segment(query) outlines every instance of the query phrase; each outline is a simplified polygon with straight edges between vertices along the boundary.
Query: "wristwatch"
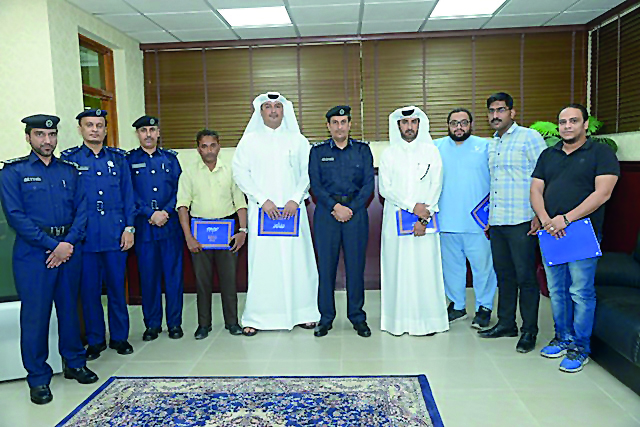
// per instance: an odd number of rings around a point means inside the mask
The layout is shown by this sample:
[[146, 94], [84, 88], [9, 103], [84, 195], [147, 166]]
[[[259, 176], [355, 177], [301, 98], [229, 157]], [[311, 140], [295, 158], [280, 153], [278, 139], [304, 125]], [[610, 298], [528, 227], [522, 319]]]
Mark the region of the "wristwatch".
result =
[[133, 226], [128, 226], [124, 228], [124, 231], [127, 232], [134, 234], [135, 232], [135, 227]]
[[248, 228], [239, 228], [239, 232], [245, 232], [243, 233], [248, 234]]
[[566, 226], [569, 226], [571, 222], [567, 219], [566, 215], [562, 215], [563, 218]]

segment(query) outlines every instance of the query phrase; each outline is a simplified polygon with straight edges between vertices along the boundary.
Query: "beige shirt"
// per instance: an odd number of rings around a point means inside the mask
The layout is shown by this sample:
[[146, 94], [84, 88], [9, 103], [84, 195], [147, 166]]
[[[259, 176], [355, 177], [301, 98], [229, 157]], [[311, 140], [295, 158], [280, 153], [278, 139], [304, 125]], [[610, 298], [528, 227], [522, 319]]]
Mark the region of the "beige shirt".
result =
[[182, 206], [189, 208], [192, 217], [212, 219], [224, 218], [233, 214], [242, 208], [247, 208], [246, 198], [233, 180], [231, 167], [223, 164], [219, 158], [215, 167], [211, 172], [203, 161], [200, 159], [189, 167], [184, 168], [180, 176], [178, 185], [176, 210]]

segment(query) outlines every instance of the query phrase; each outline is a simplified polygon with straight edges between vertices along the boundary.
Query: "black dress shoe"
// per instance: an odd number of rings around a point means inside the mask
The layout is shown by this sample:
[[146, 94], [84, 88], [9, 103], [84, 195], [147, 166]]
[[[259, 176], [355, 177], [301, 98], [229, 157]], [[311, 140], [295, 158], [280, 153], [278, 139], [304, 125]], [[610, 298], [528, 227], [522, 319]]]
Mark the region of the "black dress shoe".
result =
[[234, 324], [230, 325], [225, 325], [225, 329], [227, 329], [231, 335], [242, 335], [242, 328], [237, 324]]
[[94, 360], [100, 357], [100, 353], [105, 350], [106, 350], [107, 346], [105, 341], [101, 343], [96, 345], [89, 345], [86, 350], [86, 360]]
[[64, 378], [69, 379], [75, 379], [78, 383], [83, 384], [88, 384], [95, 383], [99, 379], [97, 375], [92, 371], [85, 366], [78, 368], [70, 368], [65, 366], [63, 372]]
[[359, 322], [361, 323], [354, 324], [353, 327], [357, 332], [358, 335], [362, 337], [370, 337], [371, 335], [371, 331], [366, 322]]
[[524, 332], [521, 336], [516, 346], [516, 350], [521, 353], [527, 353], [531, 351], [535, 348], [536, 340], [536, 334]]
[[53, 397], [50, 389], [48, 385], [42, 385], [40, 386], [30, 387], [30, 398], [32, 402], [39, 405], [48, 403], [52, 401]]
[[183, 337], [184, 335], [183, 331], [181, 327], [182, 326], [174, 326], [169, 328], [168, 329], [168, 334], [169, 338], [174, 339], [179, 339]]
[[485, 330], [478, 331], [478, 335], [483, 338], [491, 338], [510, 337], [514, 337], [518, 336], [518, 332], [517, 327], [509, 328], [502, 327], [502, 326], [498, 324], [493, 327], [489, 329]]
[[329, 333], [327, 332], [332, 329], [332, 324], [319, 324], [315, 327], [314, 332], [314, 336], [316, 337], [320, 337], [325, 336]]
[[159, 334], [163, 330], [159, 327], [155, 327], [153, 328], [147, 328], [143, 334], [143, 338], [142, 336], [143, 341], [152, 341], [158, 338]]
[[128, 355], [133, 353], [134, 351], [133, 347], [126, 340], [124, 341], [110, 341], [109, 346], [111, 349], [115, 349], [119, 355]]
[[210, 326], [204, 327], [206, 326], [198, 326], [194, 334], [194, 336], [196, 340], [200, 340], [204, 339], [208, 337], [208, 333], [212, 331], [212, 327]]

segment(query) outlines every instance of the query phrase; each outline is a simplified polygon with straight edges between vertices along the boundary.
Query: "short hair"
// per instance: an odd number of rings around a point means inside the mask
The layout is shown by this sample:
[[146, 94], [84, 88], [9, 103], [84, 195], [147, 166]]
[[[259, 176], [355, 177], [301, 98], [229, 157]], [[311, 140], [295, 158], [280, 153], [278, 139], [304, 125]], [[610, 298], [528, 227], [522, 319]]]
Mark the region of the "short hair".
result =
[[447, 124], [449, 123], [451, 118], [452, 114], [457, 113], [463, 112], [467, 114], [471, 123], [473, 123], [473, 118], [472, 114], [468, 109], [464, 108], [454, 108], [448, 115], [447, 120]]
[[208, 129], [207, 130], [206, 128], [199, 131], [196, 136], [196, 142], [198, 147], [200, 142], [205, 136], [209, 136], [215, 138], [219, 143], [219, 135], [217, 131]]
[[497, 101], [504, 101], [509, 109], [513, 109], [513, 99], [509, 94], [502, 92], [498, 92], [493, 94], [487, 99], [487, 108], [489, 108], [491, 104]]
[[573, 108], [578, 109], [580, 110], [582, 114], [583, 120], [585, 123], [589, 118], [589, 114], [586, 108], [586, 107], [581, 104], [577, 103], [570, 103], [563, 107], [558, 113], [558, 119], [561, 112], [568, 108]]
[[104, 119], [105, 125], [106, 128], [108, 123], [106, 116], [84, 116], [86, 117], [81, 117], [78, 121], [79, 126], [82, 126], [82, 122], [81, 124], [83, 118], [87, 117], [87, 118], [91, 117], [100, 118]]

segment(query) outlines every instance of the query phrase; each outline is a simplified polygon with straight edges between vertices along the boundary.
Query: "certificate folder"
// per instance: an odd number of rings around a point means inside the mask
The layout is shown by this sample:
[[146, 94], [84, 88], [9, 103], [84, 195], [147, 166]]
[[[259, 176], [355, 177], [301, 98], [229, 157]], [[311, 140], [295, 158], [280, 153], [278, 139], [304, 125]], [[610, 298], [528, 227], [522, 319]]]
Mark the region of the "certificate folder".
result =
[[[407, 211], [403, 209], [399, 209], [396, 213], [396, 220], [398, 236], [411, 235], [413, 234], [413, 228], [414, 224], [418, 221], [419, 217], [411, 212]], [[428, 223], [426, 227], [426, 233], [434, 233], [439, 231], [438, 218], [438, 212], [432, 214], [431, 219]]]
[[471, 212], [471, 214], [476, 223], [484, 230], [488, 224], [489, 214], [490, 199], [490, 195], [488, 194]]
[[[299, 234], [300, 208], [297, 209], [295, 214], [288, 219], [278, 218], [274, 220], [270, 219], [266, 213], [260, 207], [259, 213], [258, 236], [280, 236], [297, 237]], [[280, 214], [284, 213], [284, 208], [278, 208]]]
[[540, 243], [541, 251], [548, 266], [553, 266], [601, 256], [602, 254], [599, 243], [594, 232], [590, 219], [586, 218], [572, 223], [565, 230], [567, 236], [557, 239], [545, 230], [538, 231], [538, 235]]
[[193, 235], [199, 243], [201, 243], [204, 249], [230, 249], [230, 240], [234, 233], [235, 221], [232, 219], [220, 219], [216, 220], [198, 219], [193, 218], [191, 222], [191, 227]]

